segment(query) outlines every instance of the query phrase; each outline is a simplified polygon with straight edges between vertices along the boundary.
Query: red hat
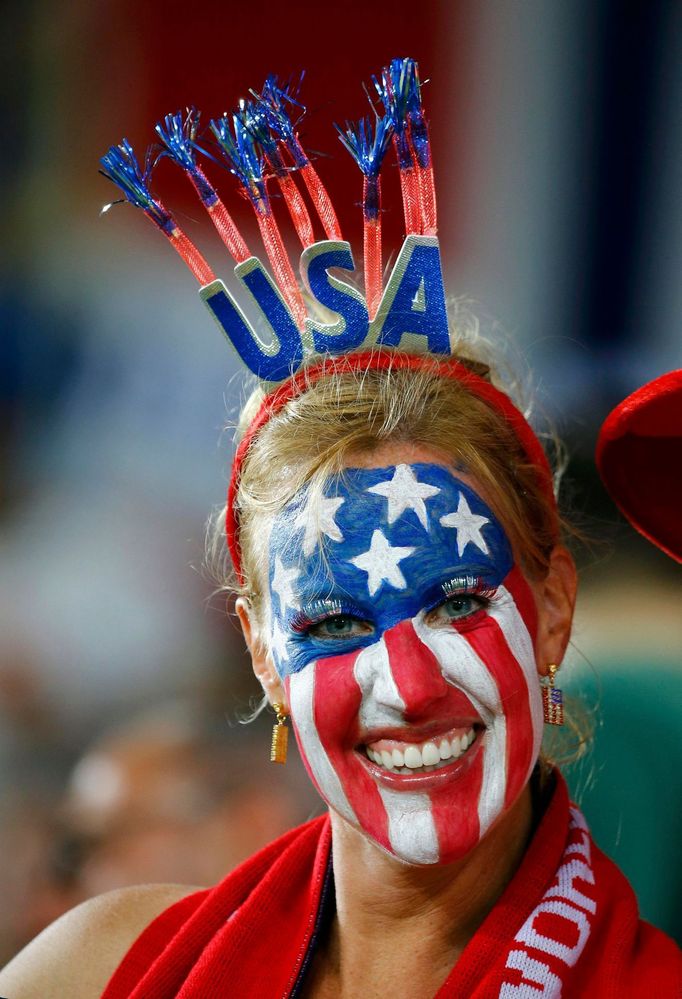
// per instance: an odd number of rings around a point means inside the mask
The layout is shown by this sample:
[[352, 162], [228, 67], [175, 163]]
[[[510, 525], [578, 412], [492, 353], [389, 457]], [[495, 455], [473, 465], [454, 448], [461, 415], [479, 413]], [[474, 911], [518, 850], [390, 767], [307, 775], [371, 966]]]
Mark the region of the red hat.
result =
[[596, 452], [596, 462], [604, 484], [620, 510], [640, 533], [677, 561], [682, 562], [682, 369], [662, 376], [640, 388], [618, 405], [605, 420], [599, 435]]

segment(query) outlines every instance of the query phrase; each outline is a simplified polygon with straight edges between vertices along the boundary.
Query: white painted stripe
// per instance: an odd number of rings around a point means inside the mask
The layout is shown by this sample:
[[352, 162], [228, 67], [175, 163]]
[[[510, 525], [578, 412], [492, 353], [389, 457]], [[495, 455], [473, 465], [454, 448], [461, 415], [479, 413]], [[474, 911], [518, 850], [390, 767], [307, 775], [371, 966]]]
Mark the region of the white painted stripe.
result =
[[389, 838], [393, 849], [397, 856], [411, 864], [430, 864], [437, 863], [439, 859], [439, 846], [429, 795], [408, 793], [380, 787], [379, 792], [387, 813], [389, 822]]
[[323, 790], [329, 805], [353, 825], [358, 826], [358, 821], [344, 791], [338, 776], [320, 740], [314, 718], [314, 677], [320, 663], [315, 662], [309, 664], [299, 672], [289, 675], [289, 695], [291, 715], [295, 720], [297, 733], [305, 755], [319, 787]]
[[486, 736], [486, 744], [483, 755], [483, 770], [482, 783], [478, 806], [478, 811], [481, 837], [485, 834], [494, 820], [499, 817], [504, 807], [507, 779], [507, 766], [506, 743], [507, 732], [505, 715], [502, 713], [497, 717], [492, 730]]
[[436, 657], [446, 680], [468, 697], [486, 725], [492, 724], [495, 715], [501, 713], [501, 703], [498, 688], [491, 673], [463, 636], [452, 628], [434, 628], [425, 623], [422, 614], [412, 620], [417, 635]]
[[498, 589], [499, 604], [496, 600], [487, 611], [495, 619], [504, 636], [510, 651], [524, 674], [528, 690], [528, 700], [533, 730], [533, 750], [527, 778], [529, 778], [540, 751], [544, 726], [541, 689], [537, 669], [534, 650], [530, 634], [523, 618], [515, 603], [513, 596], [504, 586]]
[[485, 834], [493, 820], [499, 816], [504, 806], [507, 776], [506, 741], [506, 723], [497, 686], [490, 671], [463, 636], [453, 629], [432, 628], [425, 624], [422, 617], [418, 616], [413, 621], [416, 633], [437, 658], [446, 679], [465, 694], [471, 701], [487, 728], [483, 753], [483, 766], [482, 783], [478, 804], [478, 813], [481, 836]]
[[[429, 796], [425, 794], [416, 794], [397, 791], [380, 786], [379, 792], [387, 814], [389, 839], [392, 849], [398, 857], [410, 863], [429, 864], [437, 862], [439, 858], [439, 845]], [[361, 652], [355, 661], [354, 674], [362, 693], [360, 716], [361, 725], [367, 729], [386, 727], [405, 726], [403, 714], [405, 706], [392, 673], [388, 651], [382, 639]]]
[[387, 648], [382, 637], [380, 641], [362, 650], [356, 659], [354, 666], [354, 676], [363, 696], [359, 713], [361, 726], [365, 729], [369, 729], [390, 726], [405, 726], [403, 715], [405, 707], [391, 671]]

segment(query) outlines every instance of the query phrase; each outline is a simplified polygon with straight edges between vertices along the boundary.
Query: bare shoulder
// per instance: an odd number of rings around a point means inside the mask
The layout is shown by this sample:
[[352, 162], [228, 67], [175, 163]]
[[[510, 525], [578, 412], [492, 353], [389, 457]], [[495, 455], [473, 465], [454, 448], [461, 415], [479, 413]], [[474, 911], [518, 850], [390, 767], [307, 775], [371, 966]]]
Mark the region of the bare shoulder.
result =
[[174, 885], [146, 885], [116, 890], [89, 900], [68, 912], [48, 927], [15, 957], [0, 973], [0, 995], [6, 999], [44, 999], [51, 996], [68, 996], [72, 999], [99, 999], [109, 979], [131, 945], [149, 923], [169, 906], [199, 889], [193, 887]]

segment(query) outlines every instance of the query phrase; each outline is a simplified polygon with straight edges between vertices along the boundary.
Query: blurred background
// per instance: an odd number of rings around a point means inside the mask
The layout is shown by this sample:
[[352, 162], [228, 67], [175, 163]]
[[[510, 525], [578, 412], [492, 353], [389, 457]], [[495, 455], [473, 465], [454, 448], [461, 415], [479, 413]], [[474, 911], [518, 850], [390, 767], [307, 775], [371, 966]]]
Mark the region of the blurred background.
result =
[[[614, 0], [458, 0], [392, 4], [273, 2], [134, 3], [130, 0], [4, 0], [2, 176], [4, 237], [0, 242], [0, 754], [0, 959], [5, 959], [66, 907], [104, 889], [141, 881], [209, 883], [285, 828], [320, 811], [296, 757], [274, 775], [267, 762], [270, 718], [243, 727], [237, 722], [258, 692], [235, 624], [202, 567], [205, 516], [224, 497], [242, 385], [233, 356], [197, 298], [195, 281], [141, 213], [124, 204], [100, 216], [117, 191], [98, 172], [98, 158], [124, 135], [142, 152], [162, 115], [196, 103], [208, 119], [229, 109], [269, 73], [306, 73], [302, 95], [308, 109], [301, 131], [354, 245], [361, 238], [360, 175], [335, 138], [332, 123], [366, 113], [362, 85], [394, 55], [413, 55], [420, 63], [432, 131], [447, 289], [470, 298], [486, 333], [508, 338], [519, 367], [533, 371], [540, 409], [556, 422], [571, 455], [566, 494], [574, 519], [596, 543], [579, 551], [583, 581], [573, 649], [560, 678], [586, 700], [597, 724], [593, 750], [568, 776], [600, 846], [620, 863], [638, 890], [643, 915], [681, 937], [680, 899], [682, 667], [682, 572], [619, 519], [596, 477], [592, 456], [598, 427], [613, 405], [645, 381], [679, 365], [682, 316], [682, 6], [675, 4], [624, 5]], [[156, 188], [221, 276], [228, 277], [231, 263], [185, 179], [167, 161], [159, 166]], [[207, 171], [255, 246], [254, 223], [229, 174]], [[401, 210], [396, 172], [388, 168], [384, 202], [387, 239], [401, 239]]]

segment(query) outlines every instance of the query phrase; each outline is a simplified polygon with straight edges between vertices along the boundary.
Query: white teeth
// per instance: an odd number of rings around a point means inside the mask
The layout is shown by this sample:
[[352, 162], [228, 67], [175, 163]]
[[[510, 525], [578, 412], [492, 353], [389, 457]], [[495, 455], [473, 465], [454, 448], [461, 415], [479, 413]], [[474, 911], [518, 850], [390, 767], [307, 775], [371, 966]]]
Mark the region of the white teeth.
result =
[[472, 728], [467, 732], [463, 733], [461, 737], [455, 736], [450, 740], [444, 737], [437, 741], [428, 741], [422, 745], [410, 744], [401, 749], [383, 750], [379, 751], [366, 746], [367, 757], [381, 767], [395, 773], [411, 774], [418, 770], [426, 772], [441, 768], [458, 759], [476, 739], [476, 731]]

